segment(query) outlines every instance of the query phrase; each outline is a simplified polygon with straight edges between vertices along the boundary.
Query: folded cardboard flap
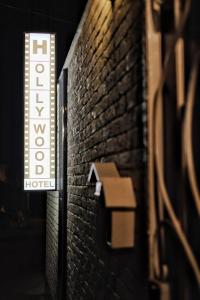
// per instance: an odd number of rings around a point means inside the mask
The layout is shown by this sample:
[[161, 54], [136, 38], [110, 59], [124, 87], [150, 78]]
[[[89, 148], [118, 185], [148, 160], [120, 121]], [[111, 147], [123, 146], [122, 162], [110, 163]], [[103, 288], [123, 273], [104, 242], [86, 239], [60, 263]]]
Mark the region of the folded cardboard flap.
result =
[[92, 163], [89, 174], [88, 178], [88, 182], [93, 182], [102, 181], [102, 178], [109, 177], [118, 177], [120, 176], [115, 164], [115, 163], [110, 162], [112, 163]]
[[125, 211], [127, 212], [121, 211], [112, 211], [111, 220], [112, 218], [111, 224], [112, 228], [111, 229], [111, 241], [110, 241], [112, 249], [125, 248], [129, 248], [134, 246], [134, 231], [135, 217], [135, 213], [132, 211]]
[[136, 207], [136, 201], [131, 178], [127, 177], [122, 177], [124, 178], [118, 177], [109, 177], [107, 178], [102, 178], [103, 192], [104, 192], [105, 206], [108, 208], [130, 208], [135, 209]]
[[136, 201], [134, 192], [132, 184], [131, 178], [127, 177], [121, 177], [114, 162], [108, 163], [92, 163], [89, 174], [88, 178], [88, 182], [96, 182], [96, 188], [94, 193], [96, 196], [100, 196], [103, 187], [105, 202], [106, 207], [110, 208], [115, 207], [133, 208], [136, 208]]

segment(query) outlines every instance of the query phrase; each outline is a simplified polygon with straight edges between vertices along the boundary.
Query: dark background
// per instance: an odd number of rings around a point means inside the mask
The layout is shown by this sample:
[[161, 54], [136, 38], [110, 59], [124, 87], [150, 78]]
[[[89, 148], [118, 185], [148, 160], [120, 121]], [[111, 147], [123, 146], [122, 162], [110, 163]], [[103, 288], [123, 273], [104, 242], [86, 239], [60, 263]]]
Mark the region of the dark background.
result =
[[[16, 202], [20, 202], [24, 196], [23, 189], [23, 42], [23, 38], [24, 32], [55, 32], [57, 37], [57, 77], [58, 77], [62, 67], [70, 45], [77, 28], [79, 22], [87, 0], [63, 0], [59, 1], [47, 0], [20, 0], [22, 1], [9, 0], [5, 1], [0, 1], [0, 89], [1, 93], [0, 104], [0, 165], [6, 165], [8, 168], [9, 189], [12, 195], [8, 196], [7, 203], [8, 206], [16, 206]], [[36, 195], [35, 199], [39, 199]]]

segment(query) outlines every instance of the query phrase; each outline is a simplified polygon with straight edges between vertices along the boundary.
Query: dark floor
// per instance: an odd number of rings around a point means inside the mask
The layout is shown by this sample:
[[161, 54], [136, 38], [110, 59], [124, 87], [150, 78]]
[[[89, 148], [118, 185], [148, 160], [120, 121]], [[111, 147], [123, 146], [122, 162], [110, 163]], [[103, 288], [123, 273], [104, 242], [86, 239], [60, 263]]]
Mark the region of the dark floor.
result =
[[9, 278], [1, 279], [0, 288], [1, 300], [34, 300], [49, 300], [51, 299], [49, 294], [48, 289], [45, 283], [45, 279], [43, 273], [38, 272], [36, 273], [28, 273], [28, 272], [23, 274], [19, 273], [18, 276], [11, 274]]
[[45, 280], [44, 269], [45, 240], [44, 225], [44, 221], [40, 220], [31, 220], [22, 226], [18, 226], [15, 224], [9, 224], [9, 226], [4, 226], [4, 228], [0, 228], [0, 300], [33, 300], [31, 299], [40, 300], [50, 300], [49, 291]]

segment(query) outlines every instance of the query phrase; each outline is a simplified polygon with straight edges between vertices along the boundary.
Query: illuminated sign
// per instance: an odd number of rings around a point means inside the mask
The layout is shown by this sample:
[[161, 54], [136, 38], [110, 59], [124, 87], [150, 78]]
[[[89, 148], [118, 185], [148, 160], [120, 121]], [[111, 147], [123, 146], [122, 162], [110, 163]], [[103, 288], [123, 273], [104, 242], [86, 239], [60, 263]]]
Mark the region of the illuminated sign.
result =
[[55, 190], [55, 34], [37, 33], [25, 33], [25, 52], [24, 75], [24, 190]]

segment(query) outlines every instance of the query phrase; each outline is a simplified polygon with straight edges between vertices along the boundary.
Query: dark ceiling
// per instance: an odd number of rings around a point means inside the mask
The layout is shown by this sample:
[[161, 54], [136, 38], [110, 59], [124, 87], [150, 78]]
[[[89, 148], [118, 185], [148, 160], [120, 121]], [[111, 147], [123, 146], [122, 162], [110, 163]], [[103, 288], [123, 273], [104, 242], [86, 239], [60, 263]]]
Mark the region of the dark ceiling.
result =
[[57, 75], [59, 75], [61, 69], [68, 51], [82, 14], [87, 1], [85, 0], [31, 0], [22, 0], [18, 1], [14, 0], [0, 0], [0, 56], [1, 60], [0, 65], [1, 91], [0, 108], [0, 164], [7, 164], [10, 170], [10, 174], [14, 180], [22, 182], [23, 154], [23, 32], [55, 32], [57, 36]]

